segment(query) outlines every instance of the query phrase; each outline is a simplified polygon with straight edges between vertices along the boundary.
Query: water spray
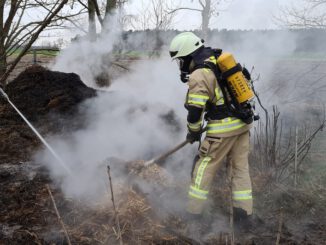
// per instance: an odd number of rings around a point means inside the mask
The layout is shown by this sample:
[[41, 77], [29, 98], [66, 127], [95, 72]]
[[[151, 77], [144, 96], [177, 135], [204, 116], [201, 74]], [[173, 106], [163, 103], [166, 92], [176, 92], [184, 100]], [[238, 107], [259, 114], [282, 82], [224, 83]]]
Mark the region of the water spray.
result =
[[67, 173], [71, 175], [72, 174], [71, 170], [70, 170], [62, 159], [54, 150], [46, 141], [41, 135], [27, 119], [19, 110], [13, 103], [9, 98], [8, 96], [0, 86], [0, 91], [1, 93], [8, 102], [16, 111], [31, 129], [36, 135], [40, 140], [47, 148], [55, 158], [66, 171]]

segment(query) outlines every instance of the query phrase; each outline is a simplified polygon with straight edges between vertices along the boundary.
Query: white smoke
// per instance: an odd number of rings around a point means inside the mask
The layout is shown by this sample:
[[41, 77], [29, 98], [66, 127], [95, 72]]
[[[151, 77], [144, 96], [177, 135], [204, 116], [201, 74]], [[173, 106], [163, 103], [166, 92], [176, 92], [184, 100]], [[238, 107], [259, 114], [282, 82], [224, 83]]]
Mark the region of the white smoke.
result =
[[102, 71], [106, 69], [107, 62], [104, 61], [111, 56], [114, 46], [118, 42], [121, 35], [121, 30], [119, 27], [118, 19], [115, 15], [114, 17], [108, 18], [107, 22], [113, 27], [107, 31], [103, 32], [97, 37], [96, 41], [90, 41], [89, 38], [81, 37], [77, 37], [78, 40], [72, 42], [70, 46], [62, 50], [55, 63], [51, 69], [69, 73], [73, 72], [79, 75], [86, 85], [91, 86], [96, 86], [95, 81], [95, 77], [101, 73]]
[[[96, 97], [87, 101], [84, 112], [89, 122], [87, 128], [71, 133], [68, 137], [56, 136], [49, 139], [51, 144], [65, 161], [73, 173], [72, 177], [67, 175], [64, 171], [47, 152], [39, 152], [38, 161], [45, 162], [49, 168], [53, 177], [61, 186], [64, 193], [69, 196], [96, 200], [102, 197], [105, 192], [106, 170], [103, 160], [109, 157], [115, 157], [126, 161], [142, 159], [147, 160], [164, 152], [183, 140], [186, 132], [186, 112], [183, 106], [187, 86], [179, 81], [179, 72], [175, 63], [171, 61], [169, 57], [163, 55], [161, 58], [144, 60], [133, 63], [131, 67], [132, 71], [113, 81], [111, 86]], [[274, 82], [273, 74], [278, 67], [280, 58], [290, 56], [296, 48], [296, 37], [285, 31], [281, 33], [261, 35], [257, 38], [239, 38], [238, 45], [231, 45], [217, 36], [207, 42], [208, 46], [221, 48], [234, 54], [237, 60], [248, 67], [255, 66], [255, 71], [261, 75], [261, 79], [256, 85], [265, 105], [277, 104], [280, 99], [272, 96], [277, 88]], [[75, 42], [60, 54], [53, 69], [65, 72], [74, 72], [81, 76], [83, 82], [92, 87], [96, 87], [94, 79], [97, 74], [106, 69], [107, 62], [103, 62], [102, 56], [114, 54], [114, 44], [119, 40], [121, 32], [114, 28], [111, 32], [101, 35], [95, 43], [85, 39]], [[197, 151], [194, 146], [187, 146], [170, 159], [168, 163], [177, 178], [183, 178], [190, 181], [189, 174], [191, 170], [192, 158]], [[166, 123], [162, 117], [172, 111], [181, 127], [181, 131], [176, 131], [173, 126]], [[114, 172], [118, 166], [111, 166], [114, 177], [119, 178], [122, 174]]]
[[[37, 161], [45, 163], [50, 170], [52, 177], [61, 187], [63, 192], [68, 196], [80, 199], [88, 199], [99, 200], [106, 193], [105, 184], [107, 179], [105, 159], [113, 157], [126, 161], [130, 161], [143, 159], [148, 160], [168, 150], [185, 139], [186, 129], [186, 112], [183, 106], [186, 93], [188, 87], [179, 81], [179, 73], [176, 63], [171, 61], [169, 57], [164, 55], [158, 59], [151, 59], [135, 62], [131, 67], [131, 71], [113, 82], [108, 89], [99, 92], [97, 97], [84, 103], [83, 110], [89, 123], [86, 128], [72, 133], [67, 136], [54, 136], [48, 139], [53, 148], [57, 151], [74, 174], [70, 177], [47, 151], [38, 152]], [[97, 58], [113, 51], [114, 40], [120, 35], [120, 31], [114, 31], [100, 37], [95, 43], [85, 40], [77, 41], [60, 54], [53, 69], [65, 72], [75, 72], [80, 75], [83, 81], [90, 86], [96, 87], [93, 74], [96, 68], [103, 69], [104, 64]], [[179, 176], [185, 175], [188, 180], [192, 162], [192, 158], [196, 151], [193, 146], [189, 146], [175, 156], [171, 164], [178, 164], [182, 157], [188, 164], [186, 168], [177, 167], [181, 172]], [[169, 124], [163, 117], [168, 114], [172, 115], [181, 128], [176, 131], [176, 125]], [[121, 177], [120, 166], [111, 165], [113, 177], [117, 179]]]

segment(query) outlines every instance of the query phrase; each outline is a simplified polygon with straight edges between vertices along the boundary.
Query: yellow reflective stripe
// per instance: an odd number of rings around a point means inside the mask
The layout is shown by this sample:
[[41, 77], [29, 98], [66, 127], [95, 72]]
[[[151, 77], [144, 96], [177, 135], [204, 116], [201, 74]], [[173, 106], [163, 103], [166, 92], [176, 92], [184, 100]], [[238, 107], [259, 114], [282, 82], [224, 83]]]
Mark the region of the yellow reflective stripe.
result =
[[199, 199], [203, 200], [207, 200], [207, 197], [205, 198], [200, 195], [198, 195], [195, 193], [189, 191], [189, 194], [188, 192], [189, 196]]
[[189, 94], [188, 97], [188, 104], [192, 104], [204, 106], [209, 98], [208, 96], [195, 94]]
[[223, 105], [225, 103], [224, 99], [223, 94], [220, 88], [215, 88], [215, 93], [217, 100], [216, 105]]
[[191, 130], [196, 131], [200, 129], [202, 125], [202, 120], [198, 121], [200, 122], [194, 123], [189, 123], [188, 121], [188, 126]]
[[250, 189], [246, 190], [240, 191], [233, 191], [234, 194], [251, 194], [252, 192], [252, 190]]
[[207, 133], [222, 133], [229, 132], [242, 127], [246, 124], [239, 119], [234, 119], [236, 120], [232, 120], [229, 122], [222, 122], [218, 123], [210, 124], [207, 125]]
[[192, 94], [187, 95], [190, 97], [188, 98], [197, 98], [202, 99], [206, 101], [209, 99], [209, 96], [204, 95]]
[[252, 190], [244, 190], [242, 191], [233, 191], [233, 199], [236, 200], [248, 200], [252, 199]]
[[205, 106], [206, 102], [200, 102], [193, 100], [188, 100], [188, 104], [192, 104], [197, 105]]
[[208, 198], [208, 191], [201, 190], [195, 187], [191, 186], [190, 187], [188, 194], [193, 197], [198, 199], [205, 200]]
[[239, 120], [231, 117], [227, 117], [229, 118], [222, 119], [222, 121], [223, 123], [228, 122], [229, 122], [237, 120]]
[[196, 188], [200, 188], [201, 183], [205, 170], [207, 166], [207, 165], [211, 159], [210, 157], [205, 157], [200, 164], [198, 168], [197, 175], [196, 173], [195, 186]]

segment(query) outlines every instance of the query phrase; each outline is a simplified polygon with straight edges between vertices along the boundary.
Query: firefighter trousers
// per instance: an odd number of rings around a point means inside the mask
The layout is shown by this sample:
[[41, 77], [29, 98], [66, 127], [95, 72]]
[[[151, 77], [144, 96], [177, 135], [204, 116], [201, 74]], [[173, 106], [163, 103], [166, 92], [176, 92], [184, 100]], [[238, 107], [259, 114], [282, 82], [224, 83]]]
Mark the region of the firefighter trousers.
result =
[[209, 195], [209, 190], [213, 180], [224, 158], [227, 157], [229, 168], [231, 165], [233, 206], [245, 210], [249, 216], [252, 214], [252, 207], [253, 203], [252, 198], [252, 192], [251, 181], [249, 173], [248, 159], [249, 149], [249, 131], [235, 136], [220, 138], [215, 138], [206, 136], [199, 149], [199, 158], [196, 162], [192, 174], [192, 178], [189, 190], [187, 210], [189, 213], [196, 214], [200, 214], [204, 210], [206, 201]]

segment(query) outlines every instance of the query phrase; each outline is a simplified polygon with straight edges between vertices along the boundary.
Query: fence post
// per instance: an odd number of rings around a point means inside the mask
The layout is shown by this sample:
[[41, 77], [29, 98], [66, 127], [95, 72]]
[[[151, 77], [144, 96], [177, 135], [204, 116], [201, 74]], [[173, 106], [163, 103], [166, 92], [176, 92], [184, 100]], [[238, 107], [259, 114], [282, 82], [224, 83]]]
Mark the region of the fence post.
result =
[[36, 49], [33, 49], [33, 64], [36, 64], [37, 62], [37, 53]]

